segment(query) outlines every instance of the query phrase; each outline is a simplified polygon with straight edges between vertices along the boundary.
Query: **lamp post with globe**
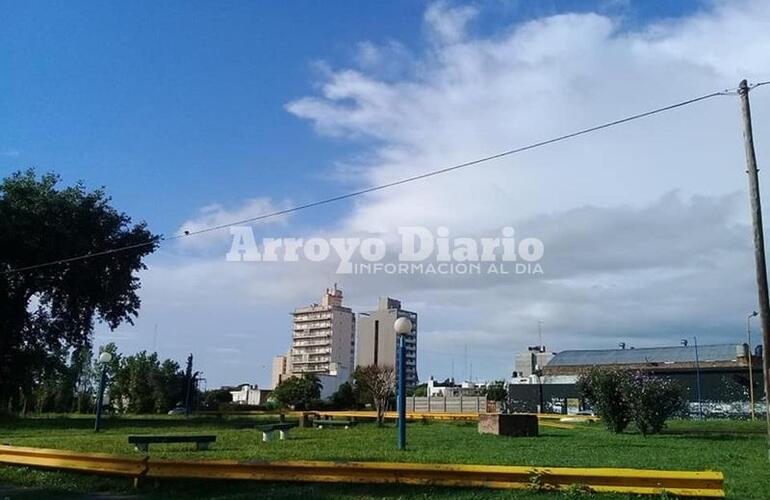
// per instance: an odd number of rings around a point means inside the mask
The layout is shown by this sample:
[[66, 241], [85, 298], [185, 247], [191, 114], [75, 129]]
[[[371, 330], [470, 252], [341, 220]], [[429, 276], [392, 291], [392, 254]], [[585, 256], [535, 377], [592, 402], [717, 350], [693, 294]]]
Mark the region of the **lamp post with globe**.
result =
[[394, 323], [394, 328], [397, 335], [398, 343], [397, 357], [398, 361], [397, 378], [398, 387], [397, 392], [398, 426], [398, 448], [403, 451], [406, 447], [406, 351], [405, 338], [407, 334], [411, 333], [413, 327], [411, 322], [408, 318], [400, 317]]
[[111, 353], [105, 351], [100, 354], [98, 359], [99, 365], [101, 363], [102, 369], [96, 406], [96, 415], [94, 429], [95, 432], [99, 432], [102, 409], [107, 376], [107, 367], [112, 359]]

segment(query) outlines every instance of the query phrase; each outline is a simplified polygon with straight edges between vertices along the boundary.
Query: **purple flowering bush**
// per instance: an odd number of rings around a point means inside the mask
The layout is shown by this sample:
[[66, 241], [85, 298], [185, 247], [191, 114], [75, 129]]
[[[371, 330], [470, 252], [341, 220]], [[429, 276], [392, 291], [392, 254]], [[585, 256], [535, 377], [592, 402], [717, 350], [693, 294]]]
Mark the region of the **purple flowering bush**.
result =
[[577, 386], [582, 398], [588, 401], [605, 424], [609, 430], [615, 433], [622, 433], [630, 422], [630, 408], [625, 393], [625, 389], [628, 385], [629, 373], [620, 369], [608, 367], [595, 367], [582, 374], [577, 381]]
[[629, 376], [625, 390], [626, 396], [633, 421], [640, 432], [644, 435], [658, 433], [664, 428], [666, 420], [681, 412], [684, 405], [684, 400], [682, 388], [668, 378], [657, 377], [648, 375], [637, 371]]
[[594, 367], [580, 376], [577, 383], [581, 396], [591, 404], [596, 412], [601, 417], [610, 431], [617, 433], [623, 432], [630, 422], [634, 423], [643, 436], [659, 432], [664, 428], [666, 420], [680, 413], [684, 405], [682, 388], [669, 379], [650, 375], [642, 372], [633, 372], [610, 367]]

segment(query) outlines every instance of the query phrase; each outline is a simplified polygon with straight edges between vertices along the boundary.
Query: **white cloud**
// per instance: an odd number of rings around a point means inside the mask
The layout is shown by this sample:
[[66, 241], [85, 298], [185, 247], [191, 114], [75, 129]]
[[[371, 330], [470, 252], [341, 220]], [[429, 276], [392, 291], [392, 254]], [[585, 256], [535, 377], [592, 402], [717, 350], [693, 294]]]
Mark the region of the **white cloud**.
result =
[[[269, 214], [289, 207], [290, 203], [286, 201], [276, 206], [273, 201], [267, 198], [254, 198], [241, 203], [237, 208], [227, 208], [220, 204], [211, 204], [200, 209], [197, 216], [184, 222], [179, 229], [176, 234], [193, 233], [206, 228], [224, 226], [241, 221], [263, 215]], [[201, 250], [216, 245], [218, 250], [222, 243], [229, 242], [231, 238], [229, 231], [225, 228], [220, 230], [213, 231], [187, 238], [181, 238], [179, 242], [183, 248]], [[277, 224], [284, 225], [287, 221], [289, 215], [280, 215], [250, 224]]]
[[[289, 340], [288, 313], [297, 306], [317, 300], [322, 289], [337, 280], [356, 311], [374, 306], [377, 295], [399, 296], [406, 307], [418, 311], [426, 354], [420, 356], [420, 376], [448, 376], [447, 352], [460, 357], [468, 344], [479, 377], [501, 377], [510, 371], [514, 352], [536, 341], [537, 320], [545, 321], [545, 340], [552, 348], [613, 347], [620, 339], [637, 346], [676, 343], [682, 335], [698, 334], [704, 342], [742, 342], [743, 321], [755, 302], [743, 155], [737, 97], [723, 97], [481, 166], [376, 193], [356, 200], [348, 217], [314, 233], [350, 236], [385, 231], [392, 236], [399, 225], [448, 226], [454, 235], [487, 236], [508, 224], [545, 242], [544, 276], [515, 278], [344, 276], [334, 274], [334, 263], [254, 265], [223, 262], [230, 236], [206, 242], [222, 251], [215, 259], [163, 260], [146, 272], [142, 322], [174, 317], [201, 351], [238, 343], [249, 366], [221, 367], [210, 357], [211, 381], [268, 380], [270, 357], [285, 351]], [[365, 187], [484, 156], [734, 85], [743, 77], [756, 81], [770, 76], [770, 13], [761, 1], [718, 2], [688, 17], [654, 23], [629, 33], [618, 20], [600, 14], [563, 14], [512, 25], [489, 37], [470, 31], [476, 10], [443, 3], [429, 5], [425, 15], [426, 45], [419, 51], [392, 40], [382, 45], [363, 40], [351, 66], [325, 70], [317, 92], [288, 103], [287, 111], [312, 123], [318, 132], [343, 141], [366, 140], [355, 157], [338, 159]], [[258, 198], [234, 209], [211, 208], [185, 224], [184, 229], [216, 224], [275, 209], [272, 201]], [[760, 135], [770, 127], [770, 86], [752, 93], [760, 158], [765, 157]], [[253, 341], [227, 335], [253, 332]]]

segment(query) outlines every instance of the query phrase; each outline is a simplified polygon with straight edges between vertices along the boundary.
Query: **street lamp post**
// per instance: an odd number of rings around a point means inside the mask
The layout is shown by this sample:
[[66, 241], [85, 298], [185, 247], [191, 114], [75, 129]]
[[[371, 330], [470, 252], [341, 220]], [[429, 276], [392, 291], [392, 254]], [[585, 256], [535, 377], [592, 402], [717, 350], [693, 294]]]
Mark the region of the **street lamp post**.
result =
[[94, 429], [95, 432], [99, 432], [104, 397], [107, 375], [107, 365], [112, 360], [112, 356], [109, 352], [105, 351], [100, 354], [98, 361], [102, 365], [102, 370], [98, 392], [96, 407], [96, 415]]
[[747, 330], [748, 352], [749, 389], [750, 405], [750, 414], [753, 422], [755, 419], [754, 389], [753, 378], [752, 346], [751, 335], [751, 319], [758, 315], [758, 311], [753, 311], [747, 318]]
[[696, 366], [696, 381], [697, 393], [699, 408], [700, 420], [703, 420], [704, 417], [703, 412], [702, 398], [701, 387], [701, 374], [699, 360], [699, 355], [698, 348], [697, 337], [693, 337], [694, 341], [695, 354]]
[[544, 396], [543, 392], [542, 371], [539, 364], [535, 365], [535, 370], [534, 374], [537, 376], [538, 384], [538, 413], [545, 413], [544, 406]]
[[[696, 387], [698, 403], [699, 411], [699, 416], [702, 421], [703, 418], [702, 398], [701, 391], [701, 376], [700, 369], [698, 348], [697, 341], [697, 337], [694, 337], [695, 358], [696, 370]], [[684, 348], [688, 347], [688, 339], [681, 339], [680, 343]]]
[[398, 381], [397, 398], [398, 420], [398, 448], [403, 451], [406, 447], [406, 351], [405, 338], [412, 330], [412, 322], [407, 318], [402, 317], [397, 319], [394, 324], [394, 328], [398, 338], [398, 368], [397, 373]]

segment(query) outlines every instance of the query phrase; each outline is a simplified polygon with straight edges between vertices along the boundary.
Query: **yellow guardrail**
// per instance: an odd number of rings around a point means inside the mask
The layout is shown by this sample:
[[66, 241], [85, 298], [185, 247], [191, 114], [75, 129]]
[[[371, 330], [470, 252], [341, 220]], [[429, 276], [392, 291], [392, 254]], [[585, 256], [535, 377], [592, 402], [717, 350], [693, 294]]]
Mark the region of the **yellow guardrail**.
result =
[[[407, 419], [417, 420], [421, 419], [426, 420], [474, 421], [478, 420], [478, 416], [482, 413], [455, 413], [425, 412], [407, 412]], [[376, 412], [368, 411], [314, 411], [308, 413], [312, 413], [322, 417], [339, 418], [376, 419]], [[563, 429], [572, 429], [576, 427], [569, 423], [561, 423], [554, 421], [564, 417], [563, 415], [537, 414], [540, 426]], [[386, 412], [384, 416], [387, 419], [395, 419], [399, 417], [396, 412]], [[599, 417], [580, 417], [581, 420], [590, 421], [595, 421]]]
[[[226, 412], [216, 411], [199, 411], [194, 414], [204, 416], [249, 416], [272, 415], [281, 415], [293, 417], [298, 417], [302, 414], [312, 414], [331, 417], [371, 419], [376, 418], [376, 412], [364, 410], [352, 411], [348, 410], [340, 411], [336, 410], [330, 411], [319, 410], [315, 411], [289, 411], [273, 410], [271, 411], [230, 411]], [[477, 420], [479, 413], [473, 412], [467, 413], [437, 412], [410, 412], [407, 413], [407, 419], [459, 420]], [[597, 421], [600, 417], [592, 416], [574, 416], [559, 414], [534, 414], [541, 421], [559, 420], [566, 417], [587, 422]], [[385, 412], [385, 419], [395, 419], [399, 416], [395, 411]]]
[[721, 472], [700, 472], [602, 468], [578, 468], [408, 463], [301, 461], [283, 462], [193, 461], [156, 460], [148, 457], [135, 458], [97, 453], [79, 453], [70, 451], [7, 446], [0, 445], [0, 463], [143, 478], [183, 478], [358, 483], [394, 483], [464, 487], [480, 487], [510, 489], [563, 490], [577, 485], [595, 492], [660, 495], [665, 492], [684, 497], [724, 498], [724, 478]]

